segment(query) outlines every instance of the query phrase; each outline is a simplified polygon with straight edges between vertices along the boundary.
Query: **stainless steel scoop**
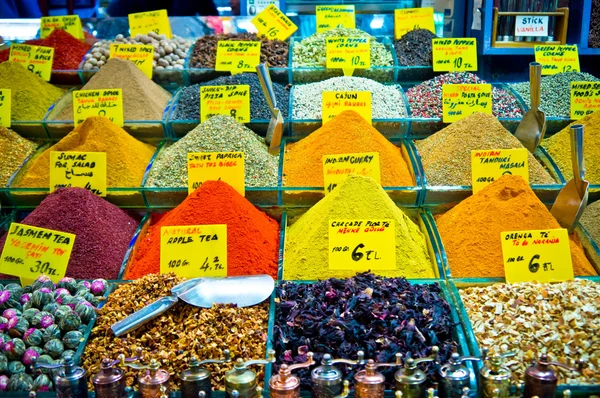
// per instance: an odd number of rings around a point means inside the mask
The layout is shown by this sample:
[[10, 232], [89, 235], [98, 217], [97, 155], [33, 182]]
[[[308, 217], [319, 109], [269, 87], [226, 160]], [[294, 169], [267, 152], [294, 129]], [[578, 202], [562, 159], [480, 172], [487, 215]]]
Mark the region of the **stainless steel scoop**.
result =
[[257, 71], [257, 75], [260, 81], [263, 92], [272, 114], [269, 124], [265, 140], [269, 148], [269, 152], [272, 154], [279, 154], [281, 140], [283, 132], [283, 120], [282, 113], [278, 106], [272, 83], [267, 66], [263, 63], [256, 66]]
[[521, 142], [523, 146], [533, 153], [545, 135], [546, 127], [546, 117], [544, 112], [539, 109], [541, 98], [541, 78], [542, 64], [533, 61], [530, 65], [530, 108], [524, 116], [519, 124], [515, 133], [516, 138]]

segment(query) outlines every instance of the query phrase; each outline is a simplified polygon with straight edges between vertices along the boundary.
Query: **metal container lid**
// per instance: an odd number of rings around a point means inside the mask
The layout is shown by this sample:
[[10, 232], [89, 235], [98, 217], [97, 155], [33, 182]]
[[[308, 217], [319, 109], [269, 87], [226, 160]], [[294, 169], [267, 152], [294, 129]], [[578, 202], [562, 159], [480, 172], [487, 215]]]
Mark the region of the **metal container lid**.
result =
[[157, 385], [162, 384], [169, 380], [170, 375], [167, 371], [163, 369], [159, 369], [159, 363], [154, 359], [152, 359], [145, 374], [139, 376], [138, 381], [140, 384], [149, 385]]
[[251, 384], [255, 381], [256, 377], [256, 373], [253, 371], [247, 368], [242, 359], [238, 358], [236, 361], [233, 369], [226, 373], [225, 378], [227, 383], [238, 385], [247, 385]]
[[385, 383], [385, 378], [382, 373], [376, 371], [376, 368], [373, 360], [369, 360], [366, 366], [366, 368], [356, 373], [354, 378], [356, 384], [369, 385], [377, 385]]
[[406, 364], [405, 368], [402, 368], [397, 371], [394, 376], [396, 382], [405, 385], [417, 385], [421, 384], [425, 382], [427, 378], [425, 373], [419, 369], [417, 367], [414, 359], [410, 358], [406, 360]]
[[124, 371], [116, 367], [111, 365], [110, 359], [104, 358], [102, 362], [100, 371], [92, 377], [92, 383], [96, 385], [112, 384], [121, 380], [124, 375]]
[[480, 372], [480, 376], [487, 380], [494, 381], [499, 381], [510, 380], [511, 376], [511, 371], [507, 368], [502, 366], [502, 359], [497, 357], [493, 357], [489, 359], [490, 366], [485, 366], [481, 368]]
[[180, 374], [180, 378], [185, 382], [194, 382], [203, 381], [211, 377], [211, 372], [207, 369], [199, 366], [198, 358], [192, 357], [190, 361], [190, 368], [185, 370]]
[[326, 381], [332, 381], [341, 380], [342, 374], [340, 370], [333, 366], [333, 362], [330, 354], [324, 354], [322, 361], [322, 365], [315, 368], [311, 373], [311, 378], [313, 382]]
[[297, 376], [291, 375], [282, 378], [279, 374], [275, 374], [270, 378], [269, 385], [271, 390], [284, 391], [291, 391], [297, 389], [300, 385], [300, 380]]

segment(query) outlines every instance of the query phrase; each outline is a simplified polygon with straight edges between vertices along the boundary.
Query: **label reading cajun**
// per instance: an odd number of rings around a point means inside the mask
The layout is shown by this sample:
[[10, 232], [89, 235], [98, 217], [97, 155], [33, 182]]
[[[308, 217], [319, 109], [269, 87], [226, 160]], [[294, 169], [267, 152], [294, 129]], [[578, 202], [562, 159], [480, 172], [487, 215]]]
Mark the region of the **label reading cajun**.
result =
[[443, 84], [442, 88], [443, 106], [443, 123], [450, 123], [459, 120], [476, 112], [492, 114], [492, 88], [491, 84]]
[[31, 226], [13, 222], [10, 227], [0, 260], [0, 272], [6, 274], [20, 277], [26, 280], [34, 280], [41, 275], [46, 275], [56, 284], [65, 274], [76, 236], [74, 234]]
[[475, 38], [456, 38], [452, 39], [444, 38], [436, 38], [432, 39], [433, 53], [433, 70], [437, 72], [444, 72], [477, 71], [478, 66], [477, 61], [477, 47]]
[[284, 41], [294, 33], [298, 28], [286, 15], [273, 4], [269, 4], [264, 10], [254, 17], [251, 21], [257, 29], [259, 34], [264, 36], [271, 40], [277, 39], [283, 41]]
[[245, 195], [245, 154], [242, 152], [212, 152], [194, 153], [190, 152], [188, 155], [188, 194], [192, 193], [196, 189], [201, 186], [203, 182], [211, 180], [220, 180], [225, 182], [243, 196]]
[[352, 29], [356, 28], [355, 15], [355, 5], [333, 5], [331, 6], [316, 6], [316, 29], [318, 33], [333, 29], [340, 26]]
[[350, 92], [344, 91], [327, 91], [322, 93], [322, 120], [325, 122], [333, 118], [343, 111], [352, 110], [358, 113], [367, 121], [371, 124], [372, 122], [372, 93], [368, 91], [354, 91]]
[[11, 126], [11, 116], [12, 118], [11, 111], [11, 89], [0, 89], [0, 126], [8, 128]]
[[40, 37], [44, 38], [51, 34], [56, 29], [64, 30], [75, 38], [84, 39], [84, 36], [80, 19], [78, 15], [67, 15], [63, 16], [55, 16], [41, 17], [40, 26]]
[[576, 120], [580, 119], [596, 111], [600, 111], [600, 83], [588, 82], [571, 82], [571, 90], [570, 109], [571, 119]]
[[335, 219], [329, 221], [329, 269], [350, 270], [361, 272], [372, 270], [392, 270], [396, 268], [396, 258], [395, 227], [394, 220], [390, 219], [366, 220], [347, 220]]
[[435, 34], [434, 11], [433, 7], [427, 7], [425, 8], [415, 8], [395, 9], [394, 14], [394, 26], [395, 38], [399, 39], [411, 30], [426, 29]]
[[218, 71], [229, 71], [233, 74], [245, 72], [256, 72], [255, 68], [260, 62], [261, 43], [258, 41], [218, 41], [215, 70]]
[[325, 194], [332, 192], [349, 174], [356, 174], [370, 177], [380, 184], [380, 164], [378, 152], [370, 152], [368, 153], [340, 154], [338, 155], [326, 155], [322, 156]]
[[177, 276], [186, 278], [203, 277], [227, 277], [227, 225], [223, 224], [209, 225], [173, 226], [161, 227], [160, 258], [160, 274], [174, 272]]
[[526, 36], [531, 37], [536, 37], [534, 36], [543, 37], [548, 36], [548, 32], [549, 16], [542, 16], [525, 15], [521, 16], [516, 16], [515, 31], [515, 36], [520, 37]]
[[54, 52], [54, 48], [50, 47], [28, 45], [22, 44], [11, 44], [10, 49], [9, 60], [12, 61], [24, 64], [27, 70], [28, 70], [46, 81], [50, 81], [52, 70]]
[[50, 151], [50, 193], [59, 188], [70, 187], [75, 187], [84, 188], [99, 196], [106, 197], [106, 153], [102, 152], [70, 152]]
[[349, 76], [353, 74], [354, 69], [366, 69], [370, 68], [370, 39], [361, 37], [334, 37], [326, 39], [326, 67], [330, 69], [343, 69], [344, 75]]
[[578, 53], [578, 47], [575, 45], [537, 45], [534, 47], [535, 57], [535, 61], [542, 64], [542, 75], [551, 75], [563, 72], [580, 72], [580, 67]]
[[168, 39], [172, 38], [172, 33], [166, 9], [153, 11], [128, 14], [128, 19], [131, 37], [135, 37], [137, 34], [146, 35], [150, 32], [154, 32], [158, 35], [164, 34]]
[[250, 85], [228, 85], [226, 86], [204, 86], [200, 87], [200, 119], [201, 123], [216, 115], [225, 115], [230, 116], [240, 123], [246, 123], [250, 122]]
[[568, 233], [567, 229], [552, 229], [548, 230], [537, 230], [502, 232], [501, 239], [506, 281], [512, 283], [538, 281], [542, 283], [572, 280], [574, 275]]
[[131, 61], [150, 79], [152, 79], [153, 68], [154, 48], [152, 45], [122, 44], [116, 44], [114, 43], [110, 45], [110, 57], [121, 58]]
[[94, 116], [102, 116], [106, 117], [118, 126], [122, 127], [124, 123], [123, 108], [122, 89], [104, 89], [102, 90], [83, 90], [73, 91], [73, 118], [75, 126], [84, 122], [87, 117]]
[[527, 183], [529, 182], [528, 161], [528, 150], [524, 148], [518, 149], [503, 149], [475, 150], [471, 150], [472, 186], [473, 195], [497, 179], [504, 175], [518, 175], [525, 179]]

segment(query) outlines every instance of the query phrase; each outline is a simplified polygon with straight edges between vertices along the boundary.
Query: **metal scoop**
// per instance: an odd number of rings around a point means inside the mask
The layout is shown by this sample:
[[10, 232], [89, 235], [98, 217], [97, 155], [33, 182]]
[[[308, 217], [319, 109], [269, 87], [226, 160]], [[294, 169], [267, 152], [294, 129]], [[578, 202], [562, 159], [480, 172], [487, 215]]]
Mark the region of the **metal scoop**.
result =
[[269, 148], [269, 152], [272, 154], [279, 154], [281, 140], [283, 132], [283, 119], [281, 111], [278, 106], [272, 83], [267, 66], [263, 63], [256, 66], [257, 74], [261, 84], [262, 89], [272, 114], [269, 124], [265, 140]]
[[589, 182], [585, 180], [584, 147], [584, 125], [571, 125], [571, 153], [573, 173], [573, 178], [562, 188], [551, 209], [551, 213], [558, 221], [562, 227], [568, 229], [569, 233], [573, 231], [587, 204], [588, 198]]
[[542, 64], [533, 61], [530, 65], [530, 108], [524, 116], [517, 128], [515, 135], [517, 139], [521, 142], [523, 146], [533, 153], [543, 138], [546, 130], [546, 117], [544, 112], [539, 109], [541, 98], [541, 78]]
[[274, 279], [268, 275], [254, 275], [220, 278], [196, 278], [185, 281], [171, 288], [171, 296], [161, 298], [147, 305], [143, 308], [111, 326], [111, 328], [116, 336], [120, 336], [136, 329], [160, 315], [176, 304], [180, 299], [191, 305], [209, 309], [215, 304], [234, 304], [240, 307], [252, 306], [261, 302], [270, 296], [274, 288]]

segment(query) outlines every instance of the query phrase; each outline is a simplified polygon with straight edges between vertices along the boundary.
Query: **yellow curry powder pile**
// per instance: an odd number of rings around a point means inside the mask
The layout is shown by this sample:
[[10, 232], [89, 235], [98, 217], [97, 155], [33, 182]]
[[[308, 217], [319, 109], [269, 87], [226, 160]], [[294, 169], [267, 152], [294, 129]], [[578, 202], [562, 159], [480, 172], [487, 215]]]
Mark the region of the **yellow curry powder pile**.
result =
[[289, 186], [320, 187], [324, 186], [322, 159], [324, 155], [350, 154], [354, 153], [373, 152], [379, 152], [382, 186], [414, 186], [414, 181], [402, 156], [401, 149], [390, 142], [364, 119], [357, 113], [353, 111], [344, 111], [302, 140], [287, 146], [284, 159], [283, 174], [284, 185]]
[[[504, 270], [500, 232], [562, 228], [546, 207], [537, 197], [521, 176], [507, 176], [502, 177], [474, 195], [466, 199], [449, 211], [437, 218], [436, 222], [446, 253], [451, 271], [453, 277], [504, 277]], [[582, 276], [596, 274], [593, 267], [586, 257], [580, 241], [575, 235], [570, 235], [570, 242], [574, 274]]]
[[0, 126], [0, 187], [4, 187], [7, 183], [12, 175], [22, 164], [25, 159], [35, 151], [37, 144], [22, 137], [13, 131], [4, 127]]
[[137, 187], [141, 185], [145, 170], [155, 150], [153, 146], [141, 142], [137, 140], [107, 118], [100, 116], [88, 117], [83, 123], [78, 125], [75, 129], [29, 164], [24, 176], [16, 185], [16, 187], [49, 188], [49, 178], [50, 151], [59, 151], [105, 152], [107, 164], [107, 187]]
[[319, 280], [333, 277], [340, 278], [352, 277], [356, 274], [356, 270], [330, 270], [328, 266], [329, 242], [329, 221], [335, 219], [393, 219], [395, 223], [396, 257], [396, 269], [375, 271], [376, 274], [389, 277], [426, 278], [436, 277], [428, 251], [425, 237], [416, 224], [393, 202], [382, 188], [372, 178], [351, 174], [334, 190], [292, 223], [287, 232], [284, 259], [284, 279], [296, 280], [300, 279]]

